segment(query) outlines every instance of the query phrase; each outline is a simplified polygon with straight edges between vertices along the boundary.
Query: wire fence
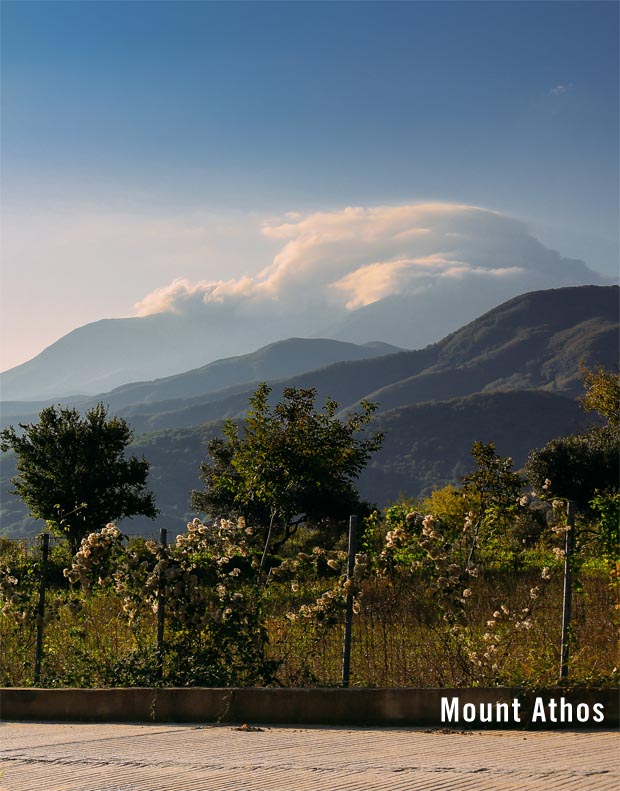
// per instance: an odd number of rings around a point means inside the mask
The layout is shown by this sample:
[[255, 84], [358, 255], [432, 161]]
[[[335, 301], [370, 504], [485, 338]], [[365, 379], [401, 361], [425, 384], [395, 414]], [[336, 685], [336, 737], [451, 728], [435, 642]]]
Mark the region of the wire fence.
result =
[[[276, 669], [273, 682], [284, 686], [457, 686], [531, 679], [548, 684], [559, 680], [563, 646], [564, 577], [559, 569], [536, 600], [531, 599], [540, 582], [540, 569], [494, 571], [482, 568], [473, 593], [467, 604], [467, 631], [448, 624], [425, 578], [409, 573], [367, 577], [359, 586], [354, 607], [342, 609], [328, 625], [294, 615], [318, 590], [308, 588], [279, 590], [265, 599], [266, 653]], [[120, 601], [111, 591], [103, 595], [88, 594], [71, 587], [62, 572], [71, 558], [67, 543], [54, 536], [39, 536], [27, 539], [0, 539], [0, 566], [29, 574], [27, 587], [21, 594], [31, 607], [4, 607], [0, 622], [0, 683], [5, 686], [115, 685], [127, 683], [127, 675], [117, 674], [118, 663], [131, 663], [137, 645], [152, 660], [155, 678], [163, 680], [167, 646], [165, 597], [159, 595], [157, 610], [138, 625], [128, 623]], [[572, 588], [573, 602], [569, 634], [571, 653], [567, 668], [570, 680], [611, 679], [618, 665], [619, 612], [614, 589], [603, 574], [579, 576]], [[11, 590], [0, 588], [0, 607], [7, 603]], [[489, 633], [494, 643], [494, 654], [489, 656]]]

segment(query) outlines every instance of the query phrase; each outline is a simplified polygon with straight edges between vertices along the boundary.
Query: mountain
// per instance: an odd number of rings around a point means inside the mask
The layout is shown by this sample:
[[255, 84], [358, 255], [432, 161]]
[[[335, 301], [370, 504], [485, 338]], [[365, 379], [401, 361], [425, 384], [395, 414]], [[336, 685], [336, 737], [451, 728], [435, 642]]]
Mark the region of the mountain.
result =
[[[540, 389], [574, 398], [582, 392], [580, 365], [615, 367], [619, 354], [618, 317], [618, 287], [587, 286], [527, 293], [504, 303], [437, 343], [417, 351], [401, 352], [355, 361], [349, 360], [280, 380], [269, 380], [273, 387], [272, 401], [279, 400], [284, 387], [316, 387], [319, 399], [330, 396], [341, 403], [343, 410], [353, 407], [363, 398], [378, 402], [381, 411], [411, 404], [462, 397], [480, 392], [523, 389]], [[256, 382], [190, 398], [127, 405], [118, 410], [139, 432], [188, 427], [224, 418], [243, 415]]]
[[512, 457], [517, 470], [523, 467], [530, 449], [541, 447], [555, 437], [584, 431], [594, 421], [585, 417], [576, 401], [549, 392], [516, 390], [472, 395], [466, 397], [433, 403], [428, 402], [396, 408], [379, 414], [373, 424], [373, 429], [384, 432], [385, 438], [383, 446], [360, 476], [359, 489], [367, 499], [382, 505], [404, 493], [409, 496], [426, 496], [439, 486], [456, 482], [475, 467], [470, 451], [475, 441], [494, 442], [500, 455]]
[[[337, 363], [283, 379], [271, 381], [275, 401], [285, 387], [316, 387], [320, 400], [327, 394], [339, 401], [345, 411], [364, 398], [381, 402], [372, 427], [385, 433], [385, 445], [359, 479], [363, 496], [382, 505], [402, 492], [414, 497], [452, 480], [472, 469], [471, 446], [475, 440], [494, 441], [500, 454], [512, 456], [519, 467], [531, 448], [543, 445], [551, 438], [583, 430], [588, 425], [575, 398], [582, 392], [580, 366], [616, 368], [619, 356], [619, 287], [585, 287], [532, 292], [507, 301], [440, 341], [421, 350]], [[182, 530], [188, 514], [189, 490], [198, 486], [198, 467], [205, 454], [204, 441], [220, 432], [222, 418], [243, 416], [254, 385], [241, 384], [190, 398], [128, 404], [118, 410], [142, 436], [137, 436], [132, 448], [152, 462], [151, 482], [163, 515], [156, 525]], [[0, 456], [2, 468], [2, 530], [14, 533], [36, 529], [21, 503], [7, 493], [16, 462], [11, 453]], [[122, 529], [154, 530], [153, 524], [142, 519], [124, 524]]]
[[136, 403], [149, 403], [193, 397], [256, 381], [287, 378], [310, 370], [314, 370], [337, 362], [370, 358], [400, 351], [397, 347], [377, 341], [361, 345], [326, 339], [289, 338], [266, 346], [250, 354], [222, 359], [185, 373], [150, 381], [127, 384], [100, 396], [113, 409]]
[[[468, 223], [458, 232], [441, 232], [442, 246], [447, 244], [445, 255], [415, 262], [397, 255], [412, 229], [396, 235], [392, 252], [398, 257], [390, 263], [372, 264], [372, 259], [346, 277], [330, 281], [330, 270], [338, 271], [338, 256], [317, 280], [291, 263], [270, 273], [272, 278], [255, 285], [245, 296], [236, 292], [220, 299], [208, 290], [188, 301], [156, 304], [161, 312], [133, 318], [112, 318], [89, 323], [67, 334], [28, 361], [2, 374], [2, 399], [36, 401], [82, 394], [91, 396], [130, 383], [175, 375], [226, 357], [243, 354], [292, 335], [333, 339], [359, 344], [378, 339], [401, 348], [418, 349], [435, 342], [504, 300], [527, 290], [607, 281], [580, 261], [563, 258], [525, 234], [522, 228], [492, 212], [464, 212], [479, 219], [476, 231], [482, 245], [472, 244]], [[358, 250], [362, 259], [372, 252], [366, 243]], [[388, 296], [382, 287], [383, 277], [391, 283]], [[399, 271], [404, 278], [401, 288], [396, 288]], [[379, 298], [366, 305], [376, 292]], [[497, 244], [499, 237], [510, 244]]]
[[[131, 382], [176, 374], [225, 356], [239, 353], [240, 349], [248, 350], [248, 334], [233, 323], [224, 330], [207, 314], [185, 316], [172, 313], [161, 313], [143, 317], [101, 320], [80, 327], [67, 334], [29, 361], [2, 373], [2, 399], [9, 401], [43, 400], [80, 394], [92, 395]], [[252, 337], [251, 343], [255, 348], [278, 338], [267, 331]]]
[[[257, 381], [287, 378], [306, 371], [324, 367], [339, 361], [364, 359], [397, 352], [399, 348], [380, 342], [371, 342], [362, 346], [354, 344], [326, 339], [289, 338], [264, 347], [250, 354], [218, 360], [205, 366], [172, 376], [145, 382], [134, 382], [95, 396], [77, 396], [60, 399], [63, 404], [76, 407], [84, 411], [103, 401], [111, 411], [128, 416], [135, 414], [137, 403], [139, 412], [146, 414], [190, 406], [194, 397], [200, 402], [210, 393], [241, 388], [245, 398], [248, 384]], [[6, 401], [1, 404], [2, 424], [33, 421], [41, 410], [50, 403], [51, 399], [46, 401]]]
[[[375, 350], [388, 351], [385, 345], [365, 347], [338, 346], [337, 342], [294, 339], [266, 347], [253, 355], [221, 361], [200, 369], [157, 382], [129, 385], [91, 399], [74, 401], [82, 410], [101, 400], [116, 413], [127, 419], [138, 433], [164, 429], [190, 427], [215, 420], [244, 415], [249, 397], [259, 381], [268, 380], [273, 386], [272, 401], [279, 399], [285, 387], [316, 387], [320, 399], [328, 395], [340, 402], [344, 410], [353, 406], [363, 398], [378, 402], [383, 411], [403, 405], [462, 397], [478, 392], [521, 389], [541, 389], [575, 398], [581, 391], [580, 365], [615, 367], [618, 359], [618, 286], [586, 286], [533, 292], [509, 300], [443, 339], [421, 350], [399, 352], [340, 362], [310, 370], [312, 364], [328, 360], [330, 355], [367, 355]], [[26, 405], [21, 411], [13, 402], [2, 424], [33, 421], [38, 413]], [[189, 397], [190, 393], [231, 382], [236, 376], [238, 384]], [[278, 378], [288, 366], [305, 367], [304, 373]], [[242, 381], [256, 373], [255, 382]], [[166, 397], [181, 392], [181, 397]]]

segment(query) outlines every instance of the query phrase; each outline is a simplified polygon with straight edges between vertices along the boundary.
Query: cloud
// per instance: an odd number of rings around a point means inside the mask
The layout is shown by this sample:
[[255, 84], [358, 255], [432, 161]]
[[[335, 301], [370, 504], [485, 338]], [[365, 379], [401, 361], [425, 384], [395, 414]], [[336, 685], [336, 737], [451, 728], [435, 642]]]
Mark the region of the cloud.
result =
[[573, 90], [574, 86], [573, 83], [561, 83], [551, 88], [548, 93], [552, 96], [559, 96], [567, 93]]
[[225, 311], [237, 316], [294, 318], [301, 330], [396, 294], [419, 293], [447, 282], [483, 284], [490, 292], [501, 282], [501, 298], [511, 287], [515, 294], [531, 289], [601, 281], [582, 261], [564, 258], [532, 237], [523, 223], [492, 210], [464, 204], [438, 202], [395, 206], [347, 207], [339, 210], [306, 214], [292, 212], [262, 225], [262, 236], [281, 245], [270, 264], [256, 275], [222, 280], [189, 281], [181, 278], [146, 295], [135, 307], [138, 315], [166, 312], [188, 314], [203, 311]]

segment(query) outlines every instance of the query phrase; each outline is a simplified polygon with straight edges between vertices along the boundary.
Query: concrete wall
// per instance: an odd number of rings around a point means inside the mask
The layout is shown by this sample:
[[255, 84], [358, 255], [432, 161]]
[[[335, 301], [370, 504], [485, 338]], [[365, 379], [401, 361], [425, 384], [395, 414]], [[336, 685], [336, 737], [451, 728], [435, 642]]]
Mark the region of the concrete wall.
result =
[[324, 725], [421, 726], [461, 729], [469, 727], [500, 728], [613, 728], [619, 725], [619, 691], [615, 689], [591, 690], [545, 690], [534, 692], [516, 688], [436, 689], [392, 688], [387, 689], [207, 688], [161, 688], [60, 689], [8, 688], [0, 690], [0, 719], [99, 722], [205, 722]]

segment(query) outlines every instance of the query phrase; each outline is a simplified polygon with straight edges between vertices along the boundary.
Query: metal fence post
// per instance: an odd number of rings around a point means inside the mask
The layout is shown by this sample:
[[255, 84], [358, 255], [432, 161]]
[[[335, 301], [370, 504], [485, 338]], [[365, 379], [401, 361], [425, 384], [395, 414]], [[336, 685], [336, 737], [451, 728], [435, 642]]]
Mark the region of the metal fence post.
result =
[[35, 685], [39, 683], [40, 679], [43, 648], [43, 640], [45, 609], [45, 601], [47, 566], [49, 551], [49, 533], [43, 533], [42, 538], [41, 563], [39, 589], [39, 594], [36, 625], [37, 623], [34, 669], [34, 681]]
[[568, 669], [570, 644], [570, 628], [572, 601], [572, 556], [574, 544], [574, 532], [575, 510], [574, 504], [570, 499], [567, 503], [567, 529], [565, 535], [565, 555], [562, 623], [561, 656], [560, 678], [565, 680], [568, 676]]
[[[346, 601], [345, 627], [343, 652], [342, 683], [342, 687], [348, 687], [350, 678], [351, 641], [352, 635], [353, 607], [353, 591], [352, 585], [348, 588]], [[347, 580], [352, 581], [354, 573], [355, 557], [356, 549], [358, 516], [351, 515], [349, 519], [349, 534], [347, 568]]]
[[[158, 576], [157, 615], [157, 633], [156, 640], [157, 662], [157, 671], [158, 679], [161, 681], [163, 677], [164, 655], [164, 636], [165, 614], [165, 599], [164, 592], [165, 578], [163, 570], [160, 569]], [[160, 544], [163, 550], [167, 547], [167, 530], [164, 528], [160, 528]], [[165, 552], [163, 551], [161, 553], [163, 559]]]

